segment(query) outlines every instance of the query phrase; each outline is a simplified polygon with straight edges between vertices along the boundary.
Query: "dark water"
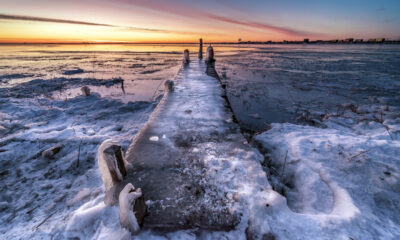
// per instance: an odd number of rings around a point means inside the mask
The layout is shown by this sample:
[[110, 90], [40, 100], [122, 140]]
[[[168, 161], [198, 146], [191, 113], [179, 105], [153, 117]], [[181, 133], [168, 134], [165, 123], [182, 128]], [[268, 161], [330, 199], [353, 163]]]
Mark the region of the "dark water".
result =
[[[343, 107], [352, 104], [355, 108], [360, 105], [376, 104], [394, 106], [400, 106], [400, 45], [258, 45], [239, 48], [233, 51], [217, 52], [217, 69], [223, 79], [227, 84], [228, 96], [239, 122], [243, 128], [254, 131], [266, 130], [271, 122], [284, 122], [299, 123], [312, 117], [321, 118], [324, 114], [339, 111]], [[218, 50], [218, 46], [214, 47]]]

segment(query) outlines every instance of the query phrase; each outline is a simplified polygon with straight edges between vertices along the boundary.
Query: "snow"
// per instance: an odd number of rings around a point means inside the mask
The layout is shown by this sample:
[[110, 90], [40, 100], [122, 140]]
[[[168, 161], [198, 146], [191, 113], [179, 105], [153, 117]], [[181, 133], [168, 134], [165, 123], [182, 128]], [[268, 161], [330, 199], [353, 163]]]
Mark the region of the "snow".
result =
[[[113, 229], [121, 227], [118, 219], [119, 207], [106, 207], [103, 203], [105, 189], [96, 162], [97, 148], [105, 139], [112, 139], [120, 144], [125, 151], [131, 140], [146, 121], [158, 102], [164, 80], [173, 78], [177, 68], [178, 54], [174, 52], [149, 55], [149, 52], [138, 52], [89, 49], [96, 46], [80, 46], [77, 52], [74, 46], [60, 45], [50, 47], [45, 45], [29, 45], [10, 47], [1, 46], [0, 71], [0, 176], [2, 184], [0, 188], [0, 222], [0, 239], [57, 239], [78, 236], [82, 238], [102, 237]], [[58, 145], [62, 145], [61, 150], [53, 155], [51, 160], [41, 156], [44, 151]], [[91, 96], [82, 97], [81, 86], [90, 86]], [[133, 63], [142, 65], [137, 70], [124, 67]], [[74, 70], [75, 74], [68, 78], [62, 75], [68, 70]], [[152, 74], [142, 74], [143, 68], [157, 71]], [[80, 229], [88, 223], [91, 228]], [[126, 58], [116, 63], [117, 58]], [[128, 233], [121, 230], [121, 236]], [[108, 218], [109, 214], [115, 218]]]
[[[53, 100], [46, 98], [1, 98], [2, 103], [0, 109], [2, 116], [0, 124], [5, 129], [0, 141], [1, 178], [2, 182], [1, 191], [2, 213], [0, 214], [1, 222], [0, 231], [3, 238], [48, 238], [52, 235], [58, 233], [57, 229], [63, 226], [66, 220], [82, 204], [101, 198], [98, 202], [102, 202], [104, 191], [104, 186], [100, 176], [96, 162], [96, 150], [102, 141], [111, 138], [118, 142], [126, 149], [131, 139], [145, 122], [157, 103], [145, 102], [124, 103], [117, 100], [101, 98], [98, 94], [94, 93], [88, 97], [79, 96], [68, 100]], [[62, 149], [50, 159], [42, 157], [42, 151], [62, 143]], [[113, 126], [118, 122], [118, 130]], [[104, 207], [106, 213], [111, 211]]]
[[89, 197], [90, 197], [91, 192], [89, 188], [84, 188], [78, 192], [73, 199], [70, 200], [67, 204], [67, 205], [71, 206], [79, 202], [88, 198]]
[[152, 136], [148, 139], [151, 141], [157, 142], [159, 139], [159, 137], [157, 136]]
[[122, 190], [119, 196], [119, 205], [120, 209], [119, 216], [120, 222], [122, 227], [128, 230], [133, 234], [137, 234], [140, 230], [140, 227], [134, 211], [132, 211], [134, 208], [135, 202], [138, 198], [142, 196], [142, 193], [140, 187], [139, 189], [135, 189], [133, 185], [129, 182]]
[[[321, 236], [337, 231], [333, 236], [346, 236], [356, 239], [397, 239], [400, 235], [399, 201], [400, 197], [399, 193], [400, 163], [398, 159], [400, 152], [400, 135], [398, 131], [387, 130], [385, 124], [374, 121], [365, 121], [365, 114], [378, 111], [382, 108], [368, 108], [368, 106], [362, 106], [357, 109], [370, 109], [366, 111], [361, 111], [352, 117], [351, 121], [346, 121], [340, 116], [329, 116], [322, 122], [328, 127], [324, 129], [311, 126], [305, 126], [286, 123], [280, 124], [276, 123], [271, 125], [272, 129], [256, 136], [255, 140], [262, 148], [270, 167], [266, 168], [271, 182], [275, 189], [287, 198], [289, 210], [295, 219], [295, 212], [313, 220], [323, 228], [319, 229]], [[398, 112], [386, 112], [384, 118], [398, 118]], [[304, 232], [317, 230], [304, 228]], [[349, 115], [352, 110], [348, 110], [344, 115]], [[396, 120], [397, 124], [391, 127], [399, 126], [400, 122]], [[286, 224], [287, 229], [291, 228], [290, 224]]]
[[[158, 87], [163, 81], [153, 80], [154, 76], [141, 75], [141, 81], [145, 83], [149, 77], [151, 82], [146, 83], [148, 90], [142, 92], [143, 88], [131, 89], [130, 84], [125, 82], [126, 96], [121, 88], [122, 79], [115, 75], [108, 79], [100, 78], [75, 78], [55, 77], [58, 66], [52, 67], [46, 57], [34, 66], [28, 61], [28, 68], [24, 67], [25, 61], [13, 56], [14, 51], [6, 51], [8, 59], [13, 59], [14, 67], [1, 72], [1, 79], [9, 82], [0, 87], [0, 176], [2, 184], [0, 188], [0, 222], [0, 239], [36, 239], [65, 238], [61, 236], [103, 236], [108, 230], [103, 225], [109, 226], [106, 218], [107, 214], [115, 214], [117, 220], [112, 223], [119, 227], [118, 209], [99, 205], [104, 199], [104, 186], [96, 163], [97, 149], [104, 140], [111, 139], [117, 142], [126, 150], [131, 140], [145, 122], [159, 101]], [[65, 230], [68, 222], [80, 218], [100, 228], [98, 233], [96, 228], [78, 233], [74, 230], [79, 227], [79, 220], [77, 226], [69, 225], [70, 232]], [[92, 90], [90, 96], [84, 97], [79, 89], [83, 86], [89, 86]], [[40, 75], [39, 72], [50, 72], [49, 78], [32, 78]], [[113, 61], [105, 52], [102, 61]], [[62, 146], [59, 152], [51, 151], [53, 146]], [[97, 216], [98, 220], [89, 218], [86, 214]], [[72, 89], [76, 89], [75, 94], [68, 94]], [[53, 55], [64, 55], [56, 51]], [[164, 72], [164, 78], [171, 77]], [[103, 221], [99, 216], [105, 213]], [[33, 59], [28, 53], [22, 53]], [[0, 64], [7, 63], [1, 60]], [[51, 157], [46, 158], [42, 154]]]
[[[75, 211], [70, 219], [67, 224], [64, 233], [57, 235], [61, 238], [74, 238], [87, 239], [91, 238], [96, 239], [108, 239], [103, 237], [109, 230], [109, 228], [120, 228], [120, 224], [118, 218], [118, 214], [119, 210], [118, 207], [114, 207], [106, 206], [103, 202], [102, 198], [98, 197], [92, 201], [83, 205]], [[113, 236], [116, 240], [120, 236], [128, 235], [128, 233], [122, 229], [119, 231], [114, 231]]]

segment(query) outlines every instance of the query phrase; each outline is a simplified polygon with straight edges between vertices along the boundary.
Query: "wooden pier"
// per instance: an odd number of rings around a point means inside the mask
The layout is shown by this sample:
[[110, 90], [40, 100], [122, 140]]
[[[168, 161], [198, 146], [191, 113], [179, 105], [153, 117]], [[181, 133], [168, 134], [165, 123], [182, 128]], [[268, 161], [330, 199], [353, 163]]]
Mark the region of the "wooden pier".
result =
[[[188, 52], [185, 52], [182, 66], [173, 82], [167, 80], [164, 96], [146, 124], [133, 140], [125, 155], [125, 164], [130, 165], [123, 180], [106, 192], [105, 202], [116, 204], [121, 189], [130, 182], [137, 188], [141, 188], [147, 207], [147, 215], [144, 219], [143, 229], [149, 228], [164, 231], [171, 231], [179, 229], [230, 230], [235, 228], [241, 221], [241, 216], [239, 202], [240, 194], [237, 187], [241, 185], [236, 178], [238, 159], [244, 153], [253, 152], [240, 132], [240, 128], [235, 122], [223, 87], [220, 82], [214, 67], [215, 62], [213, 49], [209, 46], [205, 61], [200, 59], [190, 60]], [[257, 159], [259, 155], [253, 155]]]

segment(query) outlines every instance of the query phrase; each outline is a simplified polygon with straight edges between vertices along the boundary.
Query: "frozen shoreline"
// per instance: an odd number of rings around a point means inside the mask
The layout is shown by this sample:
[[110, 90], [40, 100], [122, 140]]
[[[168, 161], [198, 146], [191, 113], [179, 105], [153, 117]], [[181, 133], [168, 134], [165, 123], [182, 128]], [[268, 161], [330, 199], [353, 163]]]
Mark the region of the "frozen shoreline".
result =
[[[96, 164], [96, 149], [101, 142], [109, 138], [119, 141], [123, 148], [127, 148], [131, 139], [145, 122], [158, 102], [136, 102], [124, 103], [115, 99], [102, 98], [95, 92], [87, 97], [79, 96], [65, 100], [56, 100], [47, 98], [40, 95], [32, 97], [29, 91], [31, 86], [19, 86], [19, 98], [1, 96], [0, 146], [0, 159], [2, 164], [1, 177], [3, 184], [1, 188], [1, 202], [2, 213], [0, 217], [3, 223], [0, 230], [4, 238], [49, 238], [54, 230], [64, 225], [70, 214], [74, 210], [87, 200], [99, 198], [102, 194], [104, 189]], [[51, 160], [40, 155], [43, 151], [57, 145], [62, 145], [61, 150]], [[24, 87], [28, 96], [21, 96]], [[11, 90], [7, 93], [12, 94], [16, 91]], [[107, 80], [102, 83], [107, 85]], [[111, 85], [116, 84], [111, 81]]]
[[[235, 239], [274, 237], [281, 239], [397, 239], [400, 235], [399, 191], [400, 164], [397, 158], [400, 154], [400, 109], [396, 102], [399, 97], [383, 95], [395, 92], [400, 83], [393, 76], [394, 81], [389, 85], [367, 87], [384, 96], [365, 98], [362, 102], [343, 103], [348, 98], [340, 96], [339, 106], [326, 111], [305, 106], [294, 111], [293, 106], [288, 105], [290, 113], [296, 113], [300, 121], [296, 123], [272, 123], [269, 130], [255, 136], [255, 142], [262, 149], [263, 156], [255, 149], [244, 151], [235, 151], [229, 159], [221, 159], [217, 152], [210, 152], [205, 168], [216, 177], [227, 197], [233, 199], [237, 190], [242, 197], [236, 209], [243, 214], [242, 221], [236, 229], [228, 232], [212, 232], [193, 229], [167, 233], [160, 233], [147, 230], [141, 232], [135, 239], [198, 239], [222, 238]], [[5, 183], [1, 190], [0, 209], [0, 220], [5, 223], [0, 228], [1, 238], [59, 238], [79, 236], [98, 239], [114, 237], [130, 239], [129, 233], [120, 227], [118, 220], [119, 207], [108, 207], [103, 204], [104, 189], [96, 164], [96, 149], [103, 140], [110, 138], [118, 140], [125, 151], [134, 136], [145, 122], [157, 103], [145, 101], [129, 102], [118, 96], [106, 96], [96, 88], [121, 92], [121, 82], [117, 80], [106, 80], [86, 79], [86, 83], [95, 89], [90, 97], [79, 96], [79, 89], [83, 81], [77, 72], [69, 78], [55, 78], [52, 85], [46, 80], [29, 81], [0, 92], [0, 179]], [[54, 159], [44, 159], [40, 152], [60, 143], [64, 146]], [[249, 108], [250, 118], [262, 121], [268, 109]], [[312, 95], [313, 82], [295, 83], [295, 88]], [[259, 104], [261, 95], [249, 89], [250, 99]], [[31, 75], [8, 75], [3, 79], [24, 78]], [[236, 94], [244, 93], [239, 82]], [[224, 70], [228, 77], [232, 77], [231, 72]], [[334, 86], [339, 89], [345, 86]]]
[[[379, 123], [374, 119], [367, 120], [369, 115], [376, 113], [372, 108], [363, 107], [372, 111], [358, 114], [348, 110], [342, 116], [330, 116], [322, 122], [325, 128], [286, 123], [280, 124], [272, 124], [272, 129], [256, 136], [255, 140], [261, 147], [265, 155], [264, 167], [269, 177], [269, 181], [275, 190], [287, 198], [287, 203], [293, 219], [300, 215], [307, 218], [314, 219], [318, 227], [303, 227], [303, 232], [296, 235], [308, 238], [323, 239], [327, 238], [344, 239], [396, 239], [400, 236], [399, 199], [400, 162], [397, 160], [400, 153], [400, 128], [399, 113], [385, 112], [383, 123]], [[297, 224], [286, 224], [285, 229], [294, 228]]]

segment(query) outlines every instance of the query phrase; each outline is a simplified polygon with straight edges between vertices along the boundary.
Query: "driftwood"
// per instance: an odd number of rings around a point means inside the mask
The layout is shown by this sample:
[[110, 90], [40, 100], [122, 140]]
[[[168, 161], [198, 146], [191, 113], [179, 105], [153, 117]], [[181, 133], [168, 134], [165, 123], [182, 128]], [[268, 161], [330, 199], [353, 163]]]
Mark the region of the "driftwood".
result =
[[53, 159], [56, 154], [62, 149], [63, 145], [62, 144], [58, 144], [42, 152], [42, 157], [49, 159]]

